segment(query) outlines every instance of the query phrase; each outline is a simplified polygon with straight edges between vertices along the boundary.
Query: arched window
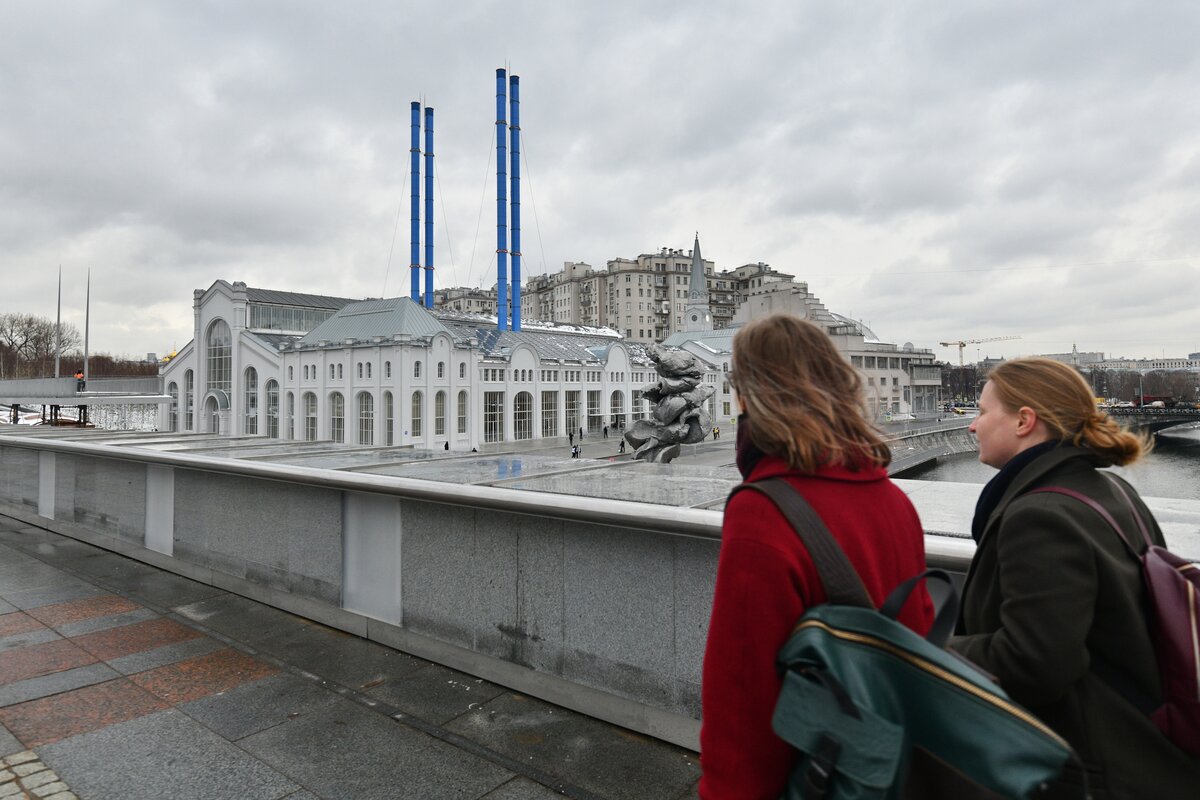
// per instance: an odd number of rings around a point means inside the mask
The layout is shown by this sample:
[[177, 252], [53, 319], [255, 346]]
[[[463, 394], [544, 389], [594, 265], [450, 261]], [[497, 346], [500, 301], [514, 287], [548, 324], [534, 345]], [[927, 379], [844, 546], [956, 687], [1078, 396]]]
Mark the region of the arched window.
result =
[[393, 397], [392, 392], [384, 392], [383, 397], [384, 431], [384, 442], [385, 446], [392, 446], [394, 442], [394, 420]]
[[413, 378], [421, 378], [421, 362], [417, 360], [414, 364]]
[[231, 389], [231, 364], [232, 340], [230, 328], [224, 320], [217, 319], [210, 324], [206, 338], [207, 362], [207, 391], [222, 390], [228, 394]]
[[247, 367], [244, 374], [244, 407], [245, 411], [244, 428], [244, 433], [248, 435], [258, 434], [258, 378], [256, 369], [252, 367]]
[[302, 365], [302, 376], [303, 380], [307, 381], [309, 376], [309, 369], [308, 365]]
[[372, 376], [372, 362], [366, 362], [366, 376], [369, 380]]
[[384, 361], [384, 374], [385, 378], [391, 378], [391, 365], [390, 361]]
[[315, 441], [317, 437], [317, 403], [316, 394], [309, 392], [304, 394], [303, 398], [305, 419], [304, 417], [304, 441]]
[[342, 380], [343, 376], [343, 366], [340, 362], [336, 365], [337, 369], [337, 378]]
[[195, 392], [194, 373], [190, 369], [185, 371], [184, 378], [184, 430], [189, 431], [194, 430], [194, 414]]
[[333, 392], [330, 396], [330, 432], [332, 440], [339, 443], [344, 442], [344, 400], [343, 395], [339, 392]]
[[516, 394], [514, 401], [514, 440], [520, 440], [531, 439], [533, 435], [533, 406], [531, 393], [522, 391]]
[[423, 397], [422, 392], [418, 391], [412, 393], [411, 404], [411, 430], [413, 438], [421, 436], [422, 426], [422, 413]]
[[458, 434], [463, 434], [467, 433], [468, 414], [468, 395], [467, 391], [463, 390], [458, 393], [457, 406], [457, 417], [458, 421], [457, 430]]
[[434, 434], [437, 436], [443, 436], [446, 432], [446, 395], [444, 391], [438, 391], [435, 397], [435, 429]]
[[288, 366], [288, 381], [290, 382], [294, 380], [294, 366]]
[[332, 381], [336, 376], [336, 366], [332, 362], [329, 366], [329, 377]]
[[443, 378], [444, 376], [445, 365], [444, 362], [438, 362], [437, 367], [437, 378]]
[[290, 391], [287, 394], [287, 416], [285, 424], [285, 437], [288, 441], [294, 439], [296, 413], [295, 394]]
[[168, 393], [170, 397], [168, 429], [173, 432], [177, 430], [178, 426], [179, 408], [179, 390], [177, 382], [170, 382], [168, 389]]
[[279, 383], [273, 379], [268, 381], [265, 386], [266, 394], [267, 433], [270, 438], [279, 438]]
[[358, 425], [358, 443], [362, 445], [373, 445], [374, 413], [373, 396], [368, 392], [361, 392], [357, 395]]
[[459, 379], [465, 378], [466, 366], [465, 362], [461, 362], [459, 366]]
[[611, 392], [610, 399], [610, 426], [617, 428], [623, 428], [626, 422], [625, 418], [624, 401], [624, 393], [619, 390]]
[[363, 363], [358, 361], [357, 366], [357, 378], [362, 379], [363, 377]]

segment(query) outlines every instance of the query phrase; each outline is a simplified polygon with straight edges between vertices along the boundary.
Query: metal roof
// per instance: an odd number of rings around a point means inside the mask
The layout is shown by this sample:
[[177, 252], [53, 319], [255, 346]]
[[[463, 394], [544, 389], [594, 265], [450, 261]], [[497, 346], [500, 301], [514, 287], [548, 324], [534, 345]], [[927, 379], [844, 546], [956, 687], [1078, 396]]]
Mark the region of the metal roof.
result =
[[365, 341], [375, 337], [391, 338], [395, 334], [405, 334], [416, 337], [427, 337], [439, 333], [455, 334], [447, 329], [433, 314], [409, 298], [391, 298], [350, 302], [299, 340], [301, 344], [315, 344], [321, 341], [340, 343], [347, 339]]
[[298, 340], [301, 336], [295, 335], [257, 332], [251, 331], [244, 331], [244, 334], [255, 338], [263, 342], [265, 346], [272, 350], [278, 350], [281, 343], [285, 343], [290, 344]]
[[707, 331], [681, 332], [673, 334], [662, 342], [663, 346], [674, 347], [679, 347], [688, 342], [694, 342], [716, 353], [725, 354], [732, 352], [732, 340], [738, 329], [734, 328], [725, 328], [717, 330]]
[[474, 340], [485, 357], [506, 357], [518, 346], [527, 345], [535, 351], [540, 359], [599, 363], [603, 362], [609, 348], [615, 344], [625, 344], [633, 363], [650, 364], [641, 344], [627, 343], [616, 337], [544, 330], [500, 331], [490, 327], [483, 327], [476, 321], [443, 317], [442, 322], [456, 338]]
[[246, 288], [247, 300], [251, 302], [336, 310], [356, 301], [353, 299], [256, 288]]

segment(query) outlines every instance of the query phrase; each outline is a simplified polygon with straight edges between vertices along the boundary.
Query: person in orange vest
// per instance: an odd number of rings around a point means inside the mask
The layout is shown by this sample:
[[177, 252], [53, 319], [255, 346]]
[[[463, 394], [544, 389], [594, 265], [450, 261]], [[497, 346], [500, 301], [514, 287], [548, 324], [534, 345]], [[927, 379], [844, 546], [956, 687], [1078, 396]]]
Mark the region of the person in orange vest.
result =
[[82, 369], [77, 369], [73, 376], [77, 382], [76, 391], [83, 391], [85, 387], [84, 373]]

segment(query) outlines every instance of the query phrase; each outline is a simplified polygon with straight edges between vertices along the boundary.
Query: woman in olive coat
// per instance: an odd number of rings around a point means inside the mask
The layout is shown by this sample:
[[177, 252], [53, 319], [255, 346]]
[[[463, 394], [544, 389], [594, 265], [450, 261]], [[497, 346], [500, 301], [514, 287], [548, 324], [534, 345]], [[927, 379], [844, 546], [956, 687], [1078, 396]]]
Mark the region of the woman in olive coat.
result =
[[[977, 436], [980, 461], [1001, 470], [981, 493], [971, 531], [979, 544], [966, 580], [959, 631], [950, 646], [992, 674], [1013, 699], [1027, 707], [1072, 744], [1085, 766], [1093, 798], [1194, 798], [1200, 796], [1200, 761], [1185, 754], [1160, 732], [1138, 705], [1155, 707], [1163, 701], [1158, 666], [1147, 620], [1150, 609], [1139, 563], [1099, 514], [1077, 499], [1057, 493], [1029, 493], [1040, 487], [1065, 487], [1097, 500], [1144, 549], [1132, 510], [1099, 468], [1132, 463], [1147, 451], [1146, 440], [1124, 430], [1096, 408], [1090, 387], [1074, 368], [1048, 359], [1029, 358], [1007, 361], [990, 372], [971, 431]], [[1132, 488], [1121, 483], [1158, 544], [1164, 544], [1159, 526]], [[1077, 784], [1079, 775], [1068, 774], [1063, 784]]]

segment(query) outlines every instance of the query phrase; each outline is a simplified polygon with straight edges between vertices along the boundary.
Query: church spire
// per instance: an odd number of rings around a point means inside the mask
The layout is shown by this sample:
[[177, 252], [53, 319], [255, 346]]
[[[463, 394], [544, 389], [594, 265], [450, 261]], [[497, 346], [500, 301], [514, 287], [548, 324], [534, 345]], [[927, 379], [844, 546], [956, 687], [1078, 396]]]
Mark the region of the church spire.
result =
[[706, 275], [697, 232], [692, 252], [692, 263], [688, 301], [685, 307], [685, 330], [689, 332], [696, 331], [709, 331], [713, 329], [711, 309]]

